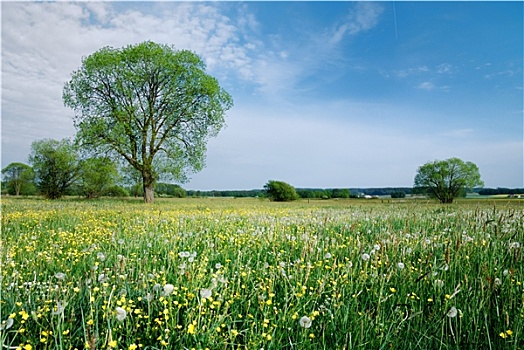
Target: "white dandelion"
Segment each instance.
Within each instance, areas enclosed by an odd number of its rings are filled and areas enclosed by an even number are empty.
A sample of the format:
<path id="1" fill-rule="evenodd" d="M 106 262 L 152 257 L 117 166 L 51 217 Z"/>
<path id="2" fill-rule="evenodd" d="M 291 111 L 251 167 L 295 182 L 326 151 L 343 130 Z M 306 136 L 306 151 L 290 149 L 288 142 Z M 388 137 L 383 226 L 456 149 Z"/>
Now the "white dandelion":
<path id="1" fill-rule="evenodd" d="M 404 269 L 405 266 L 403 262 L 399 262 L 397 265 L 398 268 L 400 269 Z"/>
<path id="2" fill-rule="evenodd" d="M 201 289 L 200 290 L 200 295 L 202 299 L 206 299 L 211 297 L 212 293 L 212 290 L 207 288 L 203 288 Z"/>
<path id="3" fill-rule="evenodd" d="M 442 288 L 444 285 L 444 281 L 439 279 L 436 279 L 434 282 L 434 286 L 438 288 Z"/>
<path id="4" fill-rule="evenodd" d="M 368 261 L 370 259 L 370 255 L 366 253 L 363 253 L 361 257 L 363 261 Z"/>
<path id="5" fill-rule="evenodd" d="M 124 308 L 120 307 L 116 307 L 115 311 L 116 313 L 116 318 L 118 321 L 122 321 L 126 318 L 127 314 L 127 312 Z"/>
<path id="6" fill-rule="evenodd" d="M 105 257 L 104 253 L 100 252 L 97 253 L 97 258 L 101 261 L 105 261 L 106 257 Z"/>
<path id="7" fill-rule="evenodd" d="M 458 312 L 458 311 L 455 306 L 452 306 L 448 312 L 447 311 L 447 316 L 450 318 L 455 318 L 457 316 Z"/>
<path id="8" fill-rule="evenodd" d="M 312 323 L 312 321 L 309 317 L 305 316 L 303 316 L 299 319 L 299 323 L 301 327 L 306 328 L 306 329 L 311 327 Z"/>
<path id="9" fill-rule="evenodd" d="M 179 257 L 183 258 L 187 258 L 190 257 L 190 253 L 187 251 L 183 251 L 178 253 Z"/>
<path id="10" fill-rule="evenodd" d="M 174 290 L 174 286 L 171 284 L 166 284 L 163 288 L 163 295 L 166 296 L 170 295 L 173 291 Z"/>
<path id="11" fill-rule="evenodd" d="M 107 282 L 107 277 L 106 275 L 102 273 L 103 274 L 99 274 L 98 278 L 98 282 L 101 283 L 105 282 L 106 280 Z"/>
<path id="12" fill-rule="evenodd" d="M 7 320 L 3 321 L 0 325 L 0 330 L 7 330 L 13 326 L 14 320 L 13 318 L 8 318 Z"/>
<path id="13" fill-rule="evenodd" d="M 59 315 L 63 313 L 67 304 L 66 302 L 57 302 L 57 304 L 53 311 L 52 312 L 53 315 Z"/>
<path id="14" fill-rule="evenodd" d="M 64 279 L 66 275 L 64 273 L 60 272 L 59 272 L 57 273 L 56 273 L 54 277 L 60 280 L 63 280 Z"/>

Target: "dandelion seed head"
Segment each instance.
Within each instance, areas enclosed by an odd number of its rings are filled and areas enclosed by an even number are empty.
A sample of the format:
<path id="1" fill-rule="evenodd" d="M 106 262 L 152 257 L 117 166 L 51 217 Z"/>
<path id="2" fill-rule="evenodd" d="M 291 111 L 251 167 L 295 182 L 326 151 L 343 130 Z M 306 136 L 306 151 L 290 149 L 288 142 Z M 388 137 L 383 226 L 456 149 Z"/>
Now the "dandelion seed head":
<path id="1" fill-rule="evenodd" d="M 14 320 L 14 319 L 10 317 L 11 318 L 9 318 L 1 323 L 0 326 L 0 330 L 7 330 L 13 326 Z"/>
<path id="2" fill-rule="evenodd" d="M 165 296 L 170 295 L 173 291 L 174 290 L 174 286 L 171 284 L 166 284 L 163 288 L 163 295 Z"/>
<path id="3" fill-rule="evenodd" d="M 299 325 L 304 328 L 310 328 L 312 324 L 312 319 L 307 316 L 302 316 L 299 320 Z"/>
<path id="4" fill-rule="evenodd" d="M 206 299 L 211 297 L 212 293 L 212 291 L 211 289 L 203 288 L 204 289 L 200 289 L 200 295 L 202 299 Z"/>
<path id="5" fill-rule="evenodd" d="M 192 255 L 188 252 L 185 251 L 178 253 L 178 256 L 182 258 L 189 258 L 190 255 Z"/>
<path id="6" fill-rule="evenodd" d="M 447 311 L 447 316 L 450 318 L 454 318 L 458 315 L 458 311 L 455 306 L 452 306 L 448 312 Z"/>
<path id="7" fill-rule="evenodd" d="M 116 307 L 115 311 L 116 313 L 116 318 L 118 321 L 122 321 L 126 318 L 127 314 L 127 312 L 124 308 L 120 307 Z"/>
<path id="8" fill-rule="evenodd" d="M 57 302 L 57 304 L 55 308 L 52 312 L 53 315 L 59 315 L 63 313 L 67 304 L 66 302 Z"/>
<path id="9" fill-rule="evenodd" d="M 404 269 L 405 266 L 403 262 L 399 262 L 397 265 L 398 268 L 400 269 Z"/>
<path id="10" fill-rule="evenodd" d="M 58 280 L 62 280 L 64 279 L 66 275 L 64 274 L 65 273 L 59 272 L 55 274 L 55 278 L 60 279 Z"/>
<path id="11" fill-rule="evenodd" d="M 361 257 L 363 261 L 368 261 L 370 259 L 370 255 L 366 253 L 363 253 Z"/>
<path id="12" fill-rule="evenodd" d="M 444 285 L 444 281 L 439 279 L 436 279 L 434 282 L 434 286 L 440 288 L 442 288 Z"/>

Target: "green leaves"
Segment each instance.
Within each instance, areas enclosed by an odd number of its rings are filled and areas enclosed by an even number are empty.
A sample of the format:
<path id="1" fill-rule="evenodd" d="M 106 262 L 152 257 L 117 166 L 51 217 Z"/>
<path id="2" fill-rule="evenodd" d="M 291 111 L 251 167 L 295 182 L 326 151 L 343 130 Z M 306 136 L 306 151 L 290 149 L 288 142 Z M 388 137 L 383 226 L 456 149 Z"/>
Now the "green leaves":
<path id="1" fill-rule="evenodd" d="M 433 162 L 426 163 L 419 168 L 415 178 L 414 187 L 424 188 L 437 198 L 443 203 L 452 203 L 453 199 L 457 197 L 467 189 L 472 189 L 477 186 L 483 186 L 484 184 L 480 177 L 479 169 L 473 162 L 465 162 L 456 157 L 441 161 L 437 160 Z"/>
<path id="2" fill-rule="evenodd" d="M 106 47 L 83 59 L 82 67 L 73 73 L 70 81 L 65 84 L 63 94 L 64 104 L 75 111 L 74 124 L 78 131 L 77 138 L 79 144 L 93 151 L 108 151 L 123 158 L 143 175 L 157 173 L 179 180 L 186 179 L 187 173 L 201 170 L 204 165 L 207 138 L 216 136 L 223 126 L 225 112 L 233 106 L 232 97 L 218 85 L 218 81 L 205 73 L 205 65 L 198 55 L 186 50 L 178 51 L 169 46 L 148 41 L 118 49 Z"/>
<path id="3" fill-rule="evenodd" d="M 60 141 L 49 139 L 34 141 L 31 146 L 31 153 L 29 157 L 29 162 L 31 163 L 36 174 L 37 185 L 40 191 L 49 199 L 57 199 L 63 196 L 73 184 L 77 177 L 79 172 L 78 157 L 75 147 L 69 139 L 64 139 Z"/>
<path id="4" fill-rule="evenodd" d="M 271 180 L 263 187 L 269 199 L 273 201 L 290 201 L 297 200 L 299 197 L 294 187 L 282 181 Z"/>

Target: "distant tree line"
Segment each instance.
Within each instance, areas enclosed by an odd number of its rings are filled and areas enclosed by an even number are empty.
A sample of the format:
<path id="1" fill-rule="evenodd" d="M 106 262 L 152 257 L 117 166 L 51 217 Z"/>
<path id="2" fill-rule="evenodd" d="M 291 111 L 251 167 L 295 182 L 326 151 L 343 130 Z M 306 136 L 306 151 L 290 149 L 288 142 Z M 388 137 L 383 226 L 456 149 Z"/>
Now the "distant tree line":
<path id="1" fill-rule="evenodd" d="M 69 139 L 59 141 L 51 139 L 44 139 L 33 142 L 31 146 L 31 152 L 28 158 L 30 165 L 17 162 L 10 164 L 2 170 L 2 194 L 17 195 L 41 195 L 50 199 L 57 199 L 66 195 L 81 196 L 91 199 L 103 196 L 121 197 L 134 196 L 142 196 L 143 186 L 140 178 L 134 170 L 128 167 L 121 167 L 108 157 L 85 157 Z M 162 197 L 187 197 L 186 191 L 178 185 L 165 183 L 156 183 L 155 193 Z"/>
<path id="2" fill-rule="evenodd" d="M 13 163 L 2 169 L 2 194 L 19 195 L 32 195 L 39 194 L 51 199 L 57 199 L 65 195 L 84 196 L 89 199 L 104 196 L 122 197 L 133 196 L 138 197 L 143 195 L 144 188 L 141 173 L 134 168 L 117 163 L 109 157 L 99 156 L 86 157 L 69 139 L 58 140 L 44 139 L 32 142 L 29 164 Z M 322 189 L 318 188 L 296 188 L 282 181 L 270 180 L 263 189 L 206 191 L 192 190 L 187 191 L 177 184 L 158 182 L 154 185 L 155 196 L 180 198 L 189 197 L 257 197 L 268 198 L 273 201 L 287 201 L 299 199 L 313 199 L 356 198 L 368 196 L 391 196 L 391 198 L 403 198 L 407 195 L 433 195 L 443 203 L 451 203 L 453 198 L 463 196 L 473 191 L 481 195 L 494 195 L 505 194 L 509 195 L 524 194 L 524 188 L 484 188 L 466 186 L 466 180 L 471 180 L 469 185 L 481 184 L 477 168 L 471 163 L 465 163 L 458 159 L 453 159 L 428 163 L 419 169 L 414 187 L 358 188 L 353 189 L 343 188 Z M 431 184 L 438 180 L 443 183 L 432 189 Z M 446 179 L 446 175 L 455 180 L 455 185 Z M 458 182 L 457 175 L 465 179 Z M 470 171 L 472 175 L 468 177 Z"/>
<path id="3" fill-rule="evenodd" d="M 479 195 L 491 195 L 510 194 L 524 194 L 524 188 L 512 188 L 514 189 L 508 188 L 486 188 L 484 189 L 480 189 L 476 191 Z"/>

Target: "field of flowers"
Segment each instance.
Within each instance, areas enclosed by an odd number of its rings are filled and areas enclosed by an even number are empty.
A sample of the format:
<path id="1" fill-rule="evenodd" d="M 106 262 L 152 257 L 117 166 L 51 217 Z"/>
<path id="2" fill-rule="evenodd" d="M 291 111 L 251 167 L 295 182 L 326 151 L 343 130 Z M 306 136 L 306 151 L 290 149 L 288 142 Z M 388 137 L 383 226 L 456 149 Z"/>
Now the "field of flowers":
<path id="1" fill-rule="evenodd" d="M 134 201 L 105 201 L 20 199 L 2 198 L 0 349 L 382 349 L 524 349 L 524 202 L 466 202 L 445 206 L 422 202 L 385 203 L 366 201 L 335 201 L 272 203 L 256 199 L 197 199 L 159 200 L 151 206 Z"/>

